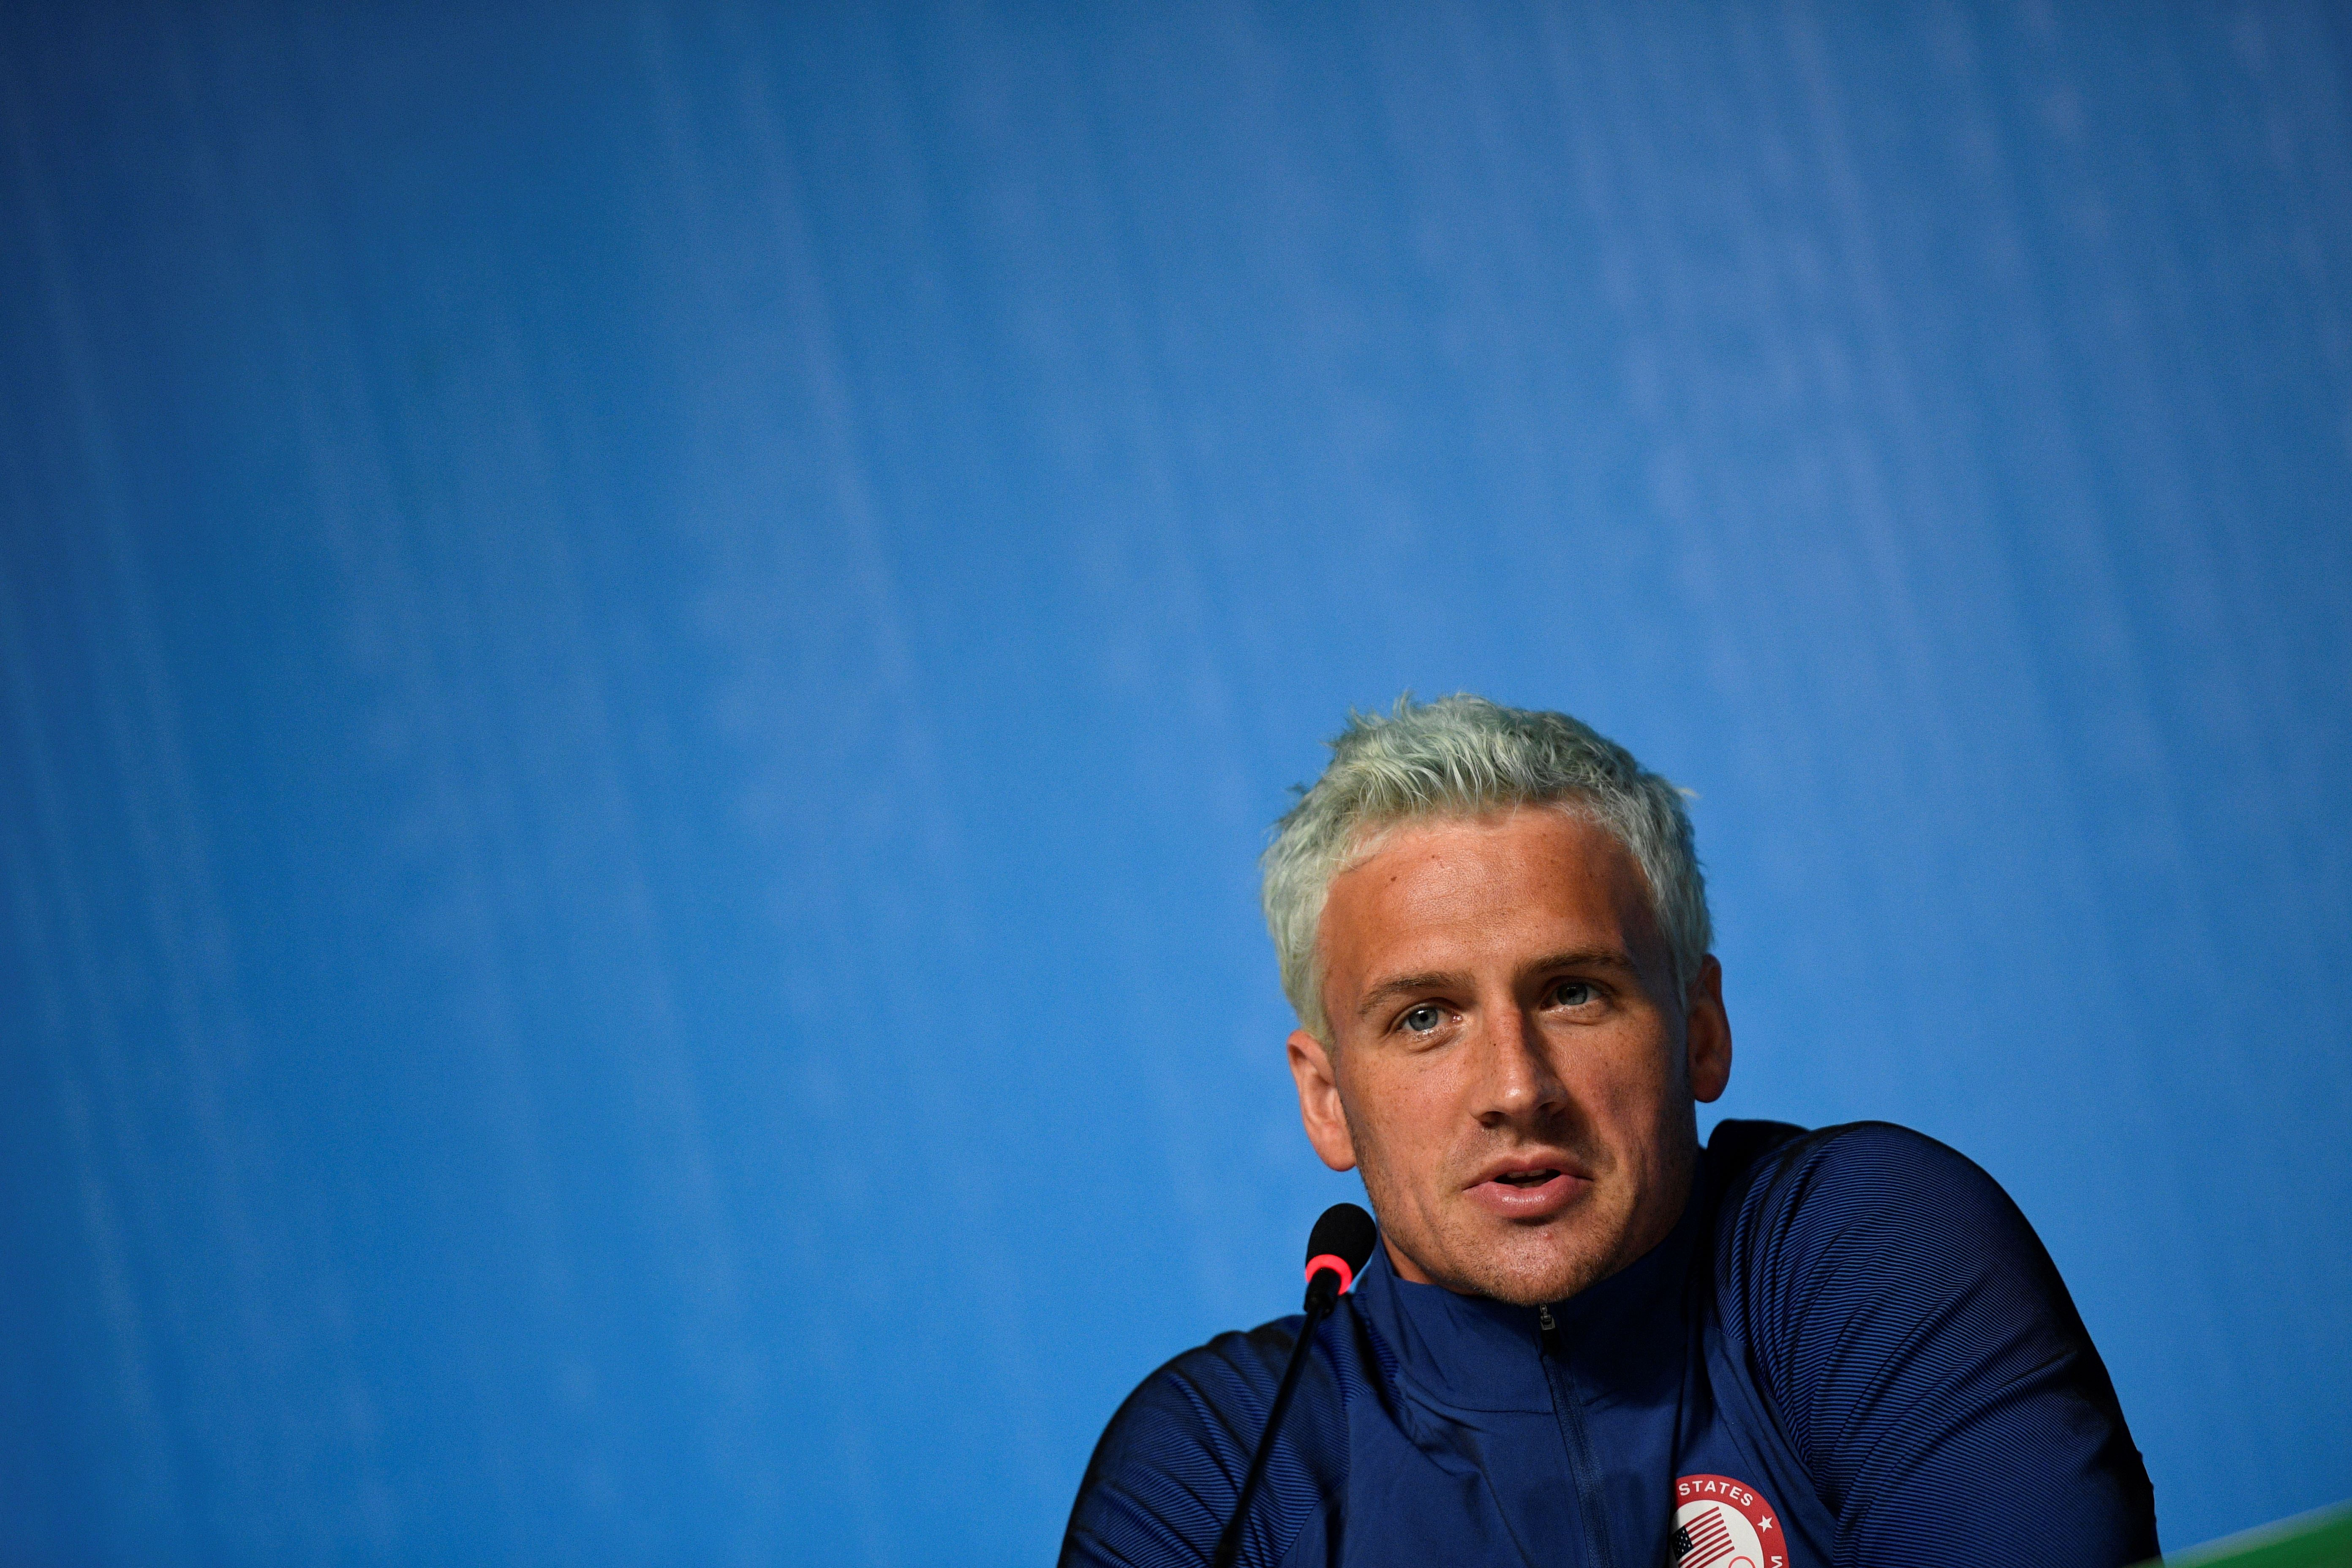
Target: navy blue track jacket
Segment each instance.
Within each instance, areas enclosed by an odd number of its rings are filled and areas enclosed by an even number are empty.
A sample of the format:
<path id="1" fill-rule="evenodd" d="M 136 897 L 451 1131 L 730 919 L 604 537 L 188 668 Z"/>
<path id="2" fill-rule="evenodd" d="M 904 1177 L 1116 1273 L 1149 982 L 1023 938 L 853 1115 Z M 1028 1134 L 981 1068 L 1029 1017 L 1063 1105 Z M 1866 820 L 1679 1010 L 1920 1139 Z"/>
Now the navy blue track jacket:
<path id="1" fill-rule="evenodd" d="M 1807 1133 L 1775 1123 L 1725 1121 L 1710 1141 L 1690 1205 L 1670 1237 L 1633 1265 L 1561 1304 L 1526 1309 L 1400 1280 L 1381 1250 L 1318 1335 L 1244 1536 L 1244 1565 L 1559 1564 L 1559 1568 L 1764 1568 L 2063 1563 L 2088 1568 L 2138 1563 L 2158 1552 L 2151 1489 L 2105 1369 L 2053 1264 L 2021 1214 L 1986 1173 L 1942 1144 L 1890 1124 L 1864 1123 Z M 1206 1563 L 1237 1492 L 1301 1320 L 1295 1316 L 1186 1352 L 1147 1378 L 1112 1419 L 1091 1461 L 1068 1524 L 1061 1563 L 1148 1568 Z"/>

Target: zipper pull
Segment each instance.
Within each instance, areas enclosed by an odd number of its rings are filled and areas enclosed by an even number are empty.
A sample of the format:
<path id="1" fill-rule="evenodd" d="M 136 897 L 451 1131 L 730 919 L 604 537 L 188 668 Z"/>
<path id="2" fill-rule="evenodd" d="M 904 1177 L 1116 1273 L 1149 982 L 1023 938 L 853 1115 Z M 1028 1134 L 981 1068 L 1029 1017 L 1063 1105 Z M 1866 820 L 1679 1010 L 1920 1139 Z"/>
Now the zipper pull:
<path id="1" fill-rule="evenodd" d="M 1550 1332 L 1556 1330 L 1556 1325 L 1551 1316 L 1548 1304 L 1538 1306 L 1538 1323 L 1541 1330 L 1547 1332 Z"/>

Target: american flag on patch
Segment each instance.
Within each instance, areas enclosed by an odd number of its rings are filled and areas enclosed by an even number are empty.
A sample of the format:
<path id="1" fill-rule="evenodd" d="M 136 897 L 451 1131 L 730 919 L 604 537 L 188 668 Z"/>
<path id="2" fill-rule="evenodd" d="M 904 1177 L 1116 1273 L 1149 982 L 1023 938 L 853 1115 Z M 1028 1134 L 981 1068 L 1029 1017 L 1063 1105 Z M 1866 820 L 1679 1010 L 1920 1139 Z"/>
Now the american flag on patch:
<path id="1" fill-rule="evenodd" d="M 1676 1529 L 1673 1540 L 1676 1568 L 1707 1568 L 1733 1552 L 1735 1542 L 1719 1505 L 1709 1508 Z"/>

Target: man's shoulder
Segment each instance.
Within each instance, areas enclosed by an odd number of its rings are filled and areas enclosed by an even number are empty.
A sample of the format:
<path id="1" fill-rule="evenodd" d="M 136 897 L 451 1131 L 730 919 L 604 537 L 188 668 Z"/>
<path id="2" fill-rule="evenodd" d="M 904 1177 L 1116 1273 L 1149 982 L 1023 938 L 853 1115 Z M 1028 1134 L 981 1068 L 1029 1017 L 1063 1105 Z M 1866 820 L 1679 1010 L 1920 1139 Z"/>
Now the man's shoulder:
<path id="1" fill-rule="evenodd" d="M 1727 1325 L 1769 1342 L 1807 1324 L 1832 1333 L 1863 1308 L 1895 1310 L 1906 1300 L 1927 1312 L 1969 1279 L 1999 1279 L 2005 1295 L 2021 1290 L 2064 1300 L 2063 1287 L 2029 1222 L 1996 1181 L 1967 1157 L 1926 1134 L 1887 1122 L 1867 1121 L 1808 1131 L 1769 1123 L 1724 1123 L 1709 1142 L 1706 1175 L 1713 1216 L 1714 1274 L 1717 1301 Z"/>
<path id="2" fill-rule="evenodd" d="M 1062 1555 L 1064 1564 L 1155 1563 L 1172 1551 L 1179 1560 L 1205 1556 L 1238 1496 L 1239 1487 L 1304 1319 L 1295 1314 L 1247 1331 L 1226 1331 L 1167 1361 L 1140 1381 L 1108 1422 L 1091 1458 L 1069 1521 Z"/>
<path id="3" fill-rule="evenodd" d="M 1142 1435 L 1177 1428 L 1208 1431 L 1262 1418 L 1268 1410 L 1303 1319 L 1295 1314 L 1244 1331 L 1229 1331 L 1172 1357 L 1142 1379 L 1119 1407 L 1106 1432 L 1103 1443 L 1131 1442 Z"/>
<path id="4" fill-rule="evenodd" d="M 1723 1322 L 1759 1366 L 1780 1377 L 1856 1353 L 1860 1343 L 1908 1342 L 1929 1322 L 1970 1323 L 1991 1342 L 2051 1332 L 2072 1343 L 2084 1339 L 2069 1297 L 2030 1223 L 1997 1182 L 1966 1156 L 1928 1136 L 1901 1126 L 1874 1121 L 1809 1131 L 1777 1127 L 1768 1134 L 1740 1129 L 1710 1142 L 1708 1178 L 1714 1203 L 1714 1295 Z M 1727 1159 L 1717 1161 L 1716 1142 L 1726 1142 Z"/>
<path id="5" fill-rule="evenodd" d="M 1996 1181 L 1966 1156 L 1924 1133 L 1886 1121 L 1862 1121 L 1809 1130 L 1778 1122 L 1727 1121 L 1718 1124 L 1707 1145 L 1707 1194 L 1716 1207 L 1718 1243 L 1741 1234 L 1801 1225 L 1826 1238 L 1885 1224 L 1932 1220 L 1940 1226 L 1974 1222 L 2004 1225 L 2021 1217 Z"/>
<path id="6" fill-rule="evenodd" d="M 1239 1487 L 1275 1399 L 1304 1319 L 1294 1314 L 1249 1330 L 1225 1332 L 1166 1362 L 1143 1379 L 1118 1409 L 1097 1445 L 1073 1509 L 1062 1554 L 1064 1563 L 1157 1563 L 1172 1546 L 1176 1561 L 1205 1556 L 1238 1498 Z M 1343 1483 L 1347 1463 L 1346 1407 L 1355 1374 L 1346 1368 L 1356 1315 L 1346 1300 L 1307 1354 L 1294 1402 L 1276 1438 L 1276 1456 L 1253 1511 L 1252 1540 L 1287 1543 Z"/>

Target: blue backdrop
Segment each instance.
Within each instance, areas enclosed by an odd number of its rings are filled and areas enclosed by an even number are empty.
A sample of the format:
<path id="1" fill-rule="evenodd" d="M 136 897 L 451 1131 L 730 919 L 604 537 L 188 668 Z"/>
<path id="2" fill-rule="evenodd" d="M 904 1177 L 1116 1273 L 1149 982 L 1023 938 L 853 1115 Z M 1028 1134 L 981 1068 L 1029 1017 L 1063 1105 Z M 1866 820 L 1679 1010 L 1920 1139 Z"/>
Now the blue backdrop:
<path id="1" fill-rule="evenodd" d="M 8 7 L 0 55 L 0 1557 L 13 1563 L 1044 1561 L 1099 1425 L 1145 1371 L 1210 1332 L 1287 1310 L 1307 1221 L 1348 1192 L 1297 1133 L 1253 857 L 1347 707 L 1465 689 L 1580 713 L 1696 791 L 1739 1054 L 1724 1114 L 1907 1121 L 1962 1148 L 2008 1184 L 2055 1252 L 2113 1368 L 2176 1546 L 2351 1493 L 2352 1092 L 2352 15 L 2340 5 L 1251 4 L 1176 5 Z"/>

